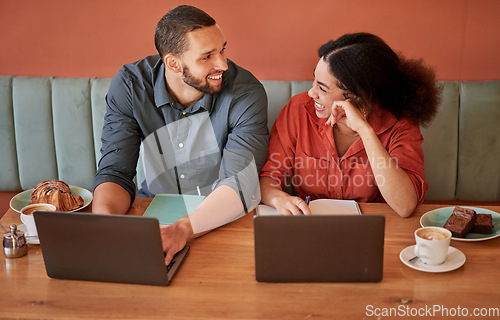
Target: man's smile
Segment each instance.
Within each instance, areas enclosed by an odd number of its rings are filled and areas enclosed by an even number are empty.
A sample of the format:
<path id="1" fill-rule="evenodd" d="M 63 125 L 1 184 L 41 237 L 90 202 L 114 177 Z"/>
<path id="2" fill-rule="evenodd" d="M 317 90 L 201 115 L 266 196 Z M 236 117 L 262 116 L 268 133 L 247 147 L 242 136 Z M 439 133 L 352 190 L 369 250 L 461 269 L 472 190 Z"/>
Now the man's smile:
<path id="1" fill-rule="evenodd" d="M 223 74 L 221 73 L 219 74 L 213 75 L 209 75 L 208 78 L 212 80 L 219 80 L 221 79 Z"/>

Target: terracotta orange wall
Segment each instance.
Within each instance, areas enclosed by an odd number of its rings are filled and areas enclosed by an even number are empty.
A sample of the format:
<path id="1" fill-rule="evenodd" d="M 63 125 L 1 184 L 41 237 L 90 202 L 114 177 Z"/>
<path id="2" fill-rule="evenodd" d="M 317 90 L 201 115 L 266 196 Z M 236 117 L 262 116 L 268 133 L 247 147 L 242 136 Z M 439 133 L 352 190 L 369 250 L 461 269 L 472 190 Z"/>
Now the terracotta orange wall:
<path id="1" fill-rule="evenodd" d="M 348 32 L 366 31 L 378 34 L 396 50 L 412 58 L 423 58 L 436 69 L 439 80 L 500 80 L 500 74 L 500 1 L 496 0 L 288 0 L 254 0 L 248 1 L 228 0 L 192 1 L 184 2 L 165 0 L 0 0 L 0 75 L 75 77 L 111 77 L 125 63 L 134 61 L 146 55 L 155 54 L 153 39 L 155 25 L 164 13 L 176 5 L 186 3 L 198 6 L 211 14 L 222 28 L 228 41 L 228 57 L 249 69 L 261 80 L 311 80 L 313 69 L 317 60 L 316 51 L 322 43 Z"/>

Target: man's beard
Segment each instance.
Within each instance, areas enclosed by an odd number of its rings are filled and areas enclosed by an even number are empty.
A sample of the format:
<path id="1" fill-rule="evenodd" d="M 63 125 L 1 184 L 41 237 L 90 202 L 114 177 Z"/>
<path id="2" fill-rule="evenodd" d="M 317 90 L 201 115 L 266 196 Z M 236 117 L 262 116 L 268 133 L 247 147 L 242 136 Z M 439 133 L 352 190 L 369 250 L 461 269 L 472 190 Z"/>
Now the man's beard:
<path id="1" fill-rule="evenodd" d="M 222 85 L 215 88 L 212 88 L 206 80 L 204 84 L 203 83 L 203 79 L 196 78 L 193 74 L 191 74 L 188 67 L 184 65 L 183 68 L 183 81 L 188 85 L 192 87 L 205 94 L 218 94 L 222 89 Z"/>

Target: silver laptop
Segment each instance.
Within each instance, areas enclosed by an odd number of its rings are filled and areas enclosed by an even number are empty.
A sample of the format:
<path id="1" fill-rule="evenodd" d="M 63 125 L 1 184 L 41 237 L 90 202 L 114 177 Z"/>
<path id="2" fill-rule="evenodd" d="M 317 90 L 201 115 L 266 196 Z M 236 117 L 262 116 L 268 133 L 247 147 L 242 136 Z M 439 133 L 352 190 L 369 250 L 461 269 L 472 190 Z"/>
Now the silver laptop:
<path id="1" fill-rule="evenodd" d="M 324 215 L 302 216 L 254 216 L 255 260 L 256 280 L 264 282 L 377 282 L 382 280 L 383 274 L 383 262 L 385 219 L 384 215 Z"/>
<path id="2" fill-rule="evenodd" d="M 35 211 L 34 216 L 47 274 L 50 278 L 126 283 L 165 286 L 169 284 L 189 250 L 188 246 L 175 255 L 171 263 L 166 267 L 165 262 L 165 256 L 162 246 L 158 219 L 152 218 L 133 216 L 54 212 L 46 211 Z"/>

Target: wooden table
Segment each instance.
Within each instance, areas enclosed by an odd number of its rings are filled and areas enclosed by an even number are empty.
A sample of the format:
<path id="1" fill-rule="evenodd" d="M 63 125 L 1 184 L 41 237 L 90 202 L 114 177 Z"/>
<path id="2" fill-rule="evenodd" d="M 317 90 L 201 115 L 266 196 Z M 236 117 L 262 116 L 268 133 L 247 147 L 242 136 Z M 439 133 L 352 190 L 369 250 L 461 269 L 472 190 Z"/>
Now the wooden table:
<path id="1" fill-rule="evenodd" d="M 2 253 L 0 259 L 0 318 L 17 319 L 249 319 L 464 319 L 464 313 L 483 312 L 484 317 L 466 317 L 470 319 L 500 319 L 500 238 L 478 242 L 452 241 L 452 246 L 462 251 L 467 257 L 465 265 L 458 269 L 447 273 L 427 273 L 414 270 L 404 265 L 399 259 L 400 251 L 414 243 L 413 232 L 419 225 L 419 219 L 422 214 L 441 205 L 421 205 L 413 216 L 407 219 L 399 218 L 386 204 L 359 204 L 364 214 L 380 213 L 386 215 L 386 231 L 383 281 L 379 283 L 311 283 L 289 284 L 260 283 L 255 280 L 253 234 L 253 223 L 251 214 L 191 242 L 191 250 L 183 265 L 171 284 L 166 287 L 60 280 L 48 278 L 45 272 L 43 260 L 39 246 L 31 245 L 27 256 L 17 259 L 7 259 Z M 152 199 L 138 199 L 128 213 L 140 216 Z M 12 223 L 20 223 L 18 214 L 10 209 L 0 221 L 6 227 Z M 500 207 L 489 206 L 483 207 L 500 213 Z M 385 317 L 388 312 L 393 312 L 393 317 Z"/>

